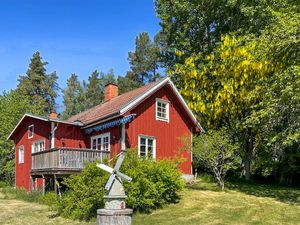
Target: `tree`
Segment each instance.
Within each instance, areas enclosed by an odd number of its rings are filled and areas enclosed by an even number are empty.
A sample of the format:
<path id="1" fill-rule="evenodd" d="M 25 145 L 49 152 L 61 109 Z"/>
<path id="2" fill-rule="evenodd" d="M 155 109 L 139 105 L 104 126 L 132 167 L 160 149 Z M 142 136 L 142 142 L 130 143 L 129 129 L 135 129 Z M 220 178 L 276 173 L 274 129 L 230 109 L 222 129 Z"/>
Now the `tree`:
<path id="1" fill-rule="evenodd" d="M 67 81 L 67 85 L 66 89 L 63 90 L 63 104 L 64 102 L 65 109 L 62 115 L 62 118 L 65 119 L 69 118 L 69 117 L 78 113 L 84 110 L 85 108 L 84 90 L 76 74 L 71 74 L 71 76 Z"/>
<path id="2" fill-rule="evenodd" d="M 132 73 L 132 71 L 128 71 L 125 77 L 119 76 L 118 77 L 117 82 L 119 90 L 119 93 L 120 95 L 127 92 L 135 89 L 141 87 L 141 85 L 140 83 L 135 81 L 136 80 L 129 78 L 135 76 Z"/>
<path id="3" fill-rule="evenodd" d="M 293 180 L 294 175 L 300 174 L 300 91 L 300 66 L 291 66 L 283 72 L 280 72 L 274 75 L 269 81 L 264 84 L 263 88 L 265 88 L 264 98 L 257 107 L 257 110 L 253 111 L 252 115 L 248 117 L 245 123 L 251 124 L 258 127 L 258 148 L 261 150 L 258 155 L 258 160 L 256 164 L 257 169 L 262 171 L 263 175 L 272 173 L 280 176 L 279 178 L 280 182 L 291 184 Z"/>
<path id="4" fill-rule="evenodd" d="M 45 67 L 49 62 L 43 62 L 39 52 L 35 52 L 29 65 L 29 68 L 24 76 L 19 76 L 18 90 L 22 95 L 30 97 L 30 101 L 32 105 L 39 105 L 44 110 L 42 114 L 48 114 L 55 109 L 55 99 L 57 96 L 58 86 L 57 81 L 58 77 L 55 72 L 46 75 L 46 71 Z"/>
<path id="5" fill-rule="evenodd" d="M 175 54 L 176 49 L 185 53 L 184 59 L 200 52 L 205 56 L 211 53 L 223 36 L 230 33 L 235 33 L 235 35 L 245 35 L 252 34 L 259 35 L 274 19 L 273 11 L 279 11 L 285 9 L 289 10 L 290 5 L 297 7 L 296 1 L 280 0 L 282 1 L 258 0 L 233 0 L 229 1 L 221 0 L 199 0 L 195 1 L 175 0 L 155 0 L 155 6 L 157 15 L 160 19 L 161 30 L 160 32 L 163 57 L 166 68 L 174 68 L 175 63 L 183 63 L 182 59 Z"/>
<path id="6" fill-rule="evenodd" d="M 100 88 L 101 81 L 100 80 L 99 73 L 96 69 L 88 78 L 88 82 L 86 86 L 86 91 L 85 96 L 86 104 L 85 109 L 90 108 L 101 103 L 103 96 L 102 98 L 103 93 L 101 93 Z"/>
<path id="7" fill-rule="evenodd" d="M 128 58 L 130 66 L 132 72 L 128 74 L 129 78 L 142 85 L 151 81 L 153 81 L 159 77 L 158 71 L 158 67 L 160 56 L 160 50 L 156 42 L 152 42 L 147 32 L 141 32 L 136 39 L 136 43 L 135 52 L 128 52 Z"/>
<path id="8" fill-rule="evenodd" d="M 26 112 L 30 113 L 39 114 L 43 114 L 43 108 L 39 107 L 39 105 L 33 105 L 29 96 L 25 96 L 19 93 L 19 91 L 13 90 L 8 92 L 4 92 L 0 97 L 0 121 L 1 125 L 0 130 L 0 179 L 8 182 L 12 184 L 14 179 L 15 157 L 15 150 L 12 141 L 6 139 L 18 122 Z"/>
<path id="9" fill-rule="evenodd" d="M 194 142 L 193 151 L 194 158 L 203 162 L 211 171 L 213 173 L 219 187 L 223 190 L 224 188 L 224 179 L 226 174 L 229 169 L 235 169 L 239 160 L 235 153 L 237 149 L 236 145 L 232 144 L 230 138 L 226 134 L 226 130 L 221 130 L 217 131 L 210 131 L 209 133 L 203 134 L 197 137 L 194 137 L 193 142 Z"/>
<path id="10" fill-rule="evenodd" d="M 240 142 L 243 147 L 240 153 L 243 159 L 244 165 L 244 170 L 246 179 L 250 179 L 250 167 L 251 161 L 254 155 L 255 145 L 255 130 L 251 127 L 238 123 L 251 114 L 252 106 L 258 103 L 262 96 L 258 94 L 260 82 L 265 80 L 273 74 L 277 67 L 270 62 L 265 55 L 261 53 L 259 44 L 257 40 L 251 36 L 237 37 L 224 36 L 219 46 L 209 55 L 204 58 L 200 55 L 193 57 L 188 57 L 183 64 L 176 64 L 175 77 L 178 73 L 180 82 L 179 91 L 187 101 L 190 108 L 199 115 L 199 120 L 208 128 L 217 129 L 223 126 L 234 129 L 236 134 L 233 138 Z M 200 61 L 203 63 L 198 67 Z"/>

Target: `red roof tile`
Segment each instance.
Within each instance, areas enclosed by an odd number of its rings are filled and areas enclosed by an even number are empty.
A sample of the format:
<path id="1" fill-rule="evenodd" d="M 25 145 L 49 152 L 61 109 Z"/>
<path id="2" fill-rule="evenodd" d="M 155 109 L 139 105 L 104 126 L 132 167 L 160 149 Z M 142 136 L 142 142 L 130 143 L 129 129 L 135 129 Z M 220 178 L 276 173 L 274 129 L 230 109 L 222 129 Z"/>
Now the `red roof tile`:
<path id="1" fill-rule="evenodd" d="M 158 80 L 160 81 L 153 82 L 129 92 L 123 94 L 114 98 L 107 102 L 105 102 L 80 113 L 69 118 L 67 121 L 73 122 L 78 120 L 85 124 L 88 124 L 102 119 L 109 116 L 117 113 L 123 108 L 149 90 L 155 86 L 163 80 Z"/>

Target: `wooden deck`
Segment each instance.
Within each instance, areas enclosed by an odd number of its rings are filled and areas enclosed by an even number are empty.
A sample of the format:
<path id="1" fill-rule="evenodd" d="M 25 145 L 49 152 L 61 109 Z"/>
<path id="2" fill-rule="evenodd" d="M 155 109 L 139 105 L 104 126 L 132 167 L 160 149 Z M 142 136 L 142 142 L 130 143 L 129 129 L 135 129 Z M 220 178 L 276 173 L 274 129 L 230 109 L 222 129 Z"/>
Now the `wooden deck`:
<path id="1" fill-rule="evenodd" d="M 84 167 L 85 162 L 91 162 L 98 161 L 102 162 L 106 159 L 109 159 L 109 152 L 105 151 L 86 149 L 62 148 L 56 148 L 47 150 L 39 152 L 32 153 L 32 164 L 31 173 L 32 175 L 59 174 L 68 174 L 73 173 L 80 172 Z"/>

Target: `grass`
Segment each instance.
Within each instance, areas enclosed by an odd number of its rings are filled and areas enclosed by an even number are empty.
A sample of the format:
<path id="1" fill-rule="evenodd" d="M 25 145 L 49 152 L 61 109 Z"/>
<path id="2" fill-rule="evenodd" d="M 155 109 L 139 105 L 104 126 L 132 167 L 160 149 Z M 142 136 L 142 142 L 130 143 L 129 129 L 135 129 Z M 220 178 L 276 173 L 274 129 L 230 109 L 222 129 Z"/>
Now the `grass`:
<path id="1" fill-rule="evenodd" d="M 36 203 L 13 199 L 10 197 L 14 197 L 11 194 L 7 195 L 0 191 L 0 224 L 3 225 L 42 225 L 40 224 L 47 225 L 80 225 L 78 224 L 85 225 L 95 225 L 96 223 L 95 221 L 89 222 L 76 221 L 70 220 L 57 216 L 55 212 L 49 210 L 48 206 Z"/>
<path id="2" fill-rule="evenodd" d="M 213 225 L 222 224 L 243 225 L 262 224 L 266 225 L 271 224 L 300 224 L 300 189 L 259 184 L 229 183 L 228 187 L 225 191 L 221 191 L 212 183 L 204 179 L 195 184 L 191 185 L 181 193 L 181 201 L 177 204 L 170 205 L 162 209 L 157 210 L 150 214 L 135 214 L 133 218 L 133 225 L 171 225 L 175 224 L 184 225 L 191 225 L 208 224 Z M 9 196 L 0 192 L 0 224 L 23 224 L 38 225 L 42 223 L 46 225 L 51 224 L 80 224 L 85 225 L 96 224 L 95 220 L 90 222 L 82 222 L 69 220 L 56 216 L 55 212 L 51 212 L 47 206 L 13 199 Z"/>
<path id="3" fill-rule="evenodd" d="M 267 185 L 235 183 L 230 183 L 229 188 L 224 191 L 220 191 L 213 183 L 200 181 L 199 183 L 189 186 L 186 190 L 182 192 L 182 198 L 180 203 L 163 208 L 165 209 L 158 210 L 148 215 L 136 214 L 133 220 L 133 225 L 143 224 L 152 225 L 170 225 L 174 224 L 187 225 L 193 225 L 206 224 L 215 225 L 219 224 L 242 225 L 256 225 L 260 224 L 264 225 L 287 224 L 300 224 L 300 189 L 282 187 Z"/>

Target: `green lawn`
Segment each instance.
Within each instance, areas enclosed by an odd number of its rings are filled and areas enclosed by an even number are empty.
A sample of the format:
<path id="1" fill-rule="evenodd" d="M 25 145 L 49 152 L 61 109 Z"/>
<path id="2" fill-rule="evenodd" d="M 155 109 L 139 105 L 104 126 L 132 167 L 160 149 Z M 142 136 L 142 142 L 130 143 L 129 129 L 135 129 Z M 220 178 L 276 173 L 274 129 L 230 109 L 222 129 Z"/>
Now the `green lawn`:
<path id="1" fill-rule="evenodd" d="M 191 186 L 181 193 L 181 201 L 177 204 L 171 205 L 147 215 L 143 214 L 136 214 L 133 218 L 133 225 L 172 225 L 176 224 L 181 225 L 218 224 L 267 224 L 300 224 L 300 189 L 277 187 L 265 185 L 249 184 L 237 184 L 239 185 L 230 184 L 228 189 L 223 192 L 219 191 L 210 183 L 201 182 Z M 54 212 L 49 211 L 48 207 L 35 203 L 30 203 L 13 199 L 9 199 L 0 193 L 0 224 L 33 225 L 62 224 L 66 225 L 70 224 L 80 224 L 85 225 L 96 224 L 95 221 L 89 222 L 81 222 L 69 220 L 56 216 Z"/>

